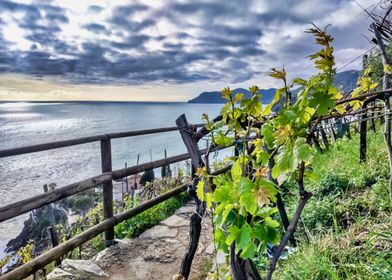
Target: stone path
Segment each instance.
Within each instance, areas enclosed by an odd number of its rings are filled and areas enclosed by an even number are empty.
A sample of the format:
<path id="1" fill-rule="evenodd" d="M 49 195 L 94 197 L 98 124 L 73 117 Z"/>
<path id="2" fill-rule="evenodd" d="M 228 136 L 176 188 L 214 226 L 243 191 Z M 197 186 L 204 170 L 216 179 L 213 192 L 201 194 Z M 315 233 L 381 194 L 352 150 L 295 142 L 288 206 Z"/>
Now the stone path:
<path id="1" fill-rule="evenodd" d="M 88 272 L 79 277 L 77 273 L 72 273 L 72 268 L 65 267 L 62 269 L 74 275 L 73 279 L 91 279 L 136 280 L 142 279 L 161 280 L 172 279 L 172 276 L 178 273 L 180 266 L 182 257 L 188 245 L 189 235 L 189 217 L 194 211 L 195 205 L 190 203 L 185 206 L 177 210 L 175 214 L 142 234 L 138 238 L 121 240 L 118 244 L 102 251 L 96 256 L 92 265 L 97 264 L 102 270 L 99 275 Z M 212 244 L 212 231 L 209 217 L 202 220 L 202 231 L 197 252 L 192 267 L 191 275 L 189 279 L 205 279 L 208 272 L 211 267 L 214 254 L 214 247 Z M 68 274 L 67 278 L 51 278 L 54 279 L 71 279 Z"/>

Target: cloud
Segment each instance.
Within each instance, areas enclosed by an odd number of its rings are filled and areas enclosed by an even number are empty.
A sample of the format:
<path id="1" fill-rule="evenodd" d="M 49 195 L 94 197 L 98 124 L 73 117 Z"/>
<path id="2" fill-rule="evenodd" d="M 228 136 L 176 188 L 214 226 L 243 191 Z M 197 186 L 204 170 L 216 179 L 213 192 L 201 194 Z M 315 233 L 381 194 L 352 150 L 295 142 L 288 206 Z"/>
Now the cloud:
<path id="1" fill-rule="evenodd" d="M 304 61 L 304 57 L 317 50 L 311 37 L 303 31 L 309 27 L 308 21 L 313 21 L 321 26 L 333 22 L 329 30 L 335 38 L 334 44 L 339 66 L 368 49 L 370 45 L 361 35 L 367 32 L 368 20 L 360 14 L 360 9 L 354 0 L 325 0 L 227 1 L 148 1 L 122 1 L 120 6 L 113 1 L 98 5 L 81 2 L 72 6 L 71 2 L 34 0 L 22 3 L 12 0 L 1 0 L 0 5 L 0 72 L 47 76 L 58 76 L 72 83 L 83 83 L 137 85 L 151 82 L 181 84 L 199 82 L 214 83 L 249 84 L 257 79 L 264 78 L 261 74 L 270 68 L 284 66 L 288 72 L 307 76 L 312 73 L 311 64 Z M 378 0 L 359 0 L 364 7 L 373 4 Z M 4 34 L 10 34 L 12 30 L 18 30 L 18 36 L 11 38 Z"/>
<path id="2" fill-rule="evenodd" d="M 101 33 L 110 34 L 110 33 L 106 28 L 105 26 L 97 23 L 91 23 L 83 25 L 83 28 L 94 33 Z"/>
<path id="3" fill-rule="evenodd" d="M 103 11 L 104 9 L 104 8 L 98 5 L 92 5 L 88 7 L 88 11 L 92 13 L 99 13 Z"/>

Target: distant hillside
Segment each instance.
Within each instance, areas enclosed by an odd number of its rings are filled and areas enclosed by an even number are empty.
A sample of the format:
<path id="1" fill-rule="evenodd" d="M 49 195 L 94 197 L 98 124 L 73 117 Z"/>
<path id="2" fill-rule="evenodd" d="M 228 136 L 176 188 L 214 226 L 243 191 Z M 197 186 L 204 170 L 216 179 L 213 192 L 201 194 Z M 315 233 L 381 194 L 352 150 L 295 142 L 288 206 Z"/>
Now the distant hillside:
<path id="1" fill-rule="evenodd" d="M 335 74 L 335 85 L 342 88 L 345 93 L 347 93 L 354 89 L 357 81 L 361 71 L 353 70 L 349 70 L 351 71 L 346 71 Z M 210 92 L 203 92 L 195 98 L 188 101 L 188 103 L 225 103 L 225 100 L 221 96 L 221 91 L 212 91 Z M 269 89 L 261 89 L 259 93 L 263 95 L 263 103 L 267 104 L 271 102 L 274 96 L 276 89 L 271 88 Z M 251 94 L 247 89 L 241 88 L 237 88 L 232 91 L 235 93 L 243 93 L 248 98 Z M 292 92 L 295 94 L 296 91 Z"/>
<path id="2" fill-rule="evenodd" d="M 342 87 L 343 90 L 346 94 L 352 91 L 356 86 L 357 81 L 361 73 L 360 71 L 356 70 L 350 70 L 348 71 L 340 72 L 335 75 L 335 85 L 339 87 Z"/>
<path id="3" fill-rule="evenodd" d="M 223 103 L 227 102 L 221 97 L 221 92 L 219 91 L 214 91 L 210 92 L 204 92 L 195 98 L 188 101 L 188 103 Z M 274 96 L 276 89 L 272 88 L 268 89 L 263 89 L 258 92 L 263 95 L 263 100 L 268 100 L 263 102 L 267 103 L 271 102 Z M 250 97 L 251 95 L 250 91 L 246 89 L 242 88 L 237 88 L 233 90 L 233 94 L 239 93 L 243 93 L 246 97 Z"/>

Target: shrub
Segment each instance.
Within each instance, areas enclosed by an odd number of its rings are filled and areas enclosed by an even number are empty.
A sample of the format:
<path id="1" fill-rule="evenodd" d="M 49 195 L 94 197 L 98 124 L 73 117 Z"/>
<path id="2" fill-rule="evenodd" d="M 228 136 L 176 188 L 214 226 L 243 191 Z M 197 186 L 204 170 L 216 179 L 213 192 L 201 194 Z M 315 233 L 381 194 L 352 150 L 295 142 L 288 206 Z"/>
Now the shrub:
<path id="1" fill-rule="evenodd" d="M 140 179 L 140 184 L 144 186 L 145 184 L 149 182 L 153 182 L 155 177 L 154 170 L 150 169 L 152 170 L 148 170 L 143 173 Z"/>
<path id="2" fill-rule="evenodd" d="M 78 211 L 79 211 L 84 215 L 88 210 L 94 206 L 94 201 L 89 197 L 84 195 L 76 198 L 73 203 L 73 208 Z"/>

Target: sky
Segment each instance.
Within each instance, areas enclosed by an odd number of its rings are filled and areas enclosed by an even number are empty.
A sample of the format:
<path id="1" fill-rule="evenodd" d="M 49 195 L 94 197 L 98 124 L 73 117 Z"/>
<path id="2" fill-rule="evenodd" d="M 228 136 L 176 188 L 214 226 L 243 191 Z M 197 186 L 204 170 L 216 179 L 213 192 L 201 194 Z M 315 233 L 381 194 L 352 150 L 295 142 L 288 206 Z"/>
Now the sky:
<path id="1" fill-rule="evenodd" d="M 186 101 L 204 91 L 220 90 L 227 85 L 233 88 L 257 85 L 262 88 L 267 88 L 280 86 L 264 74 L 272 67 L 285 67 L 289 77 L 308 77 L 314 73 L 313 65 L 306 57 L 317 50 L 310 35 L 304 32 L 311 21 L 321 27 L 331 24 L 328 30 L 334 37 L 335 56 L 338 70 L 373 47 L 367 40 L 369 20 L 359 6 L 369 8 L 380 0 L 253 0 L 198 1 L 190 0 L 115 0 L 0 0 L 0 100 L 102 100 L 125 101 Z M 361 69 L 361 58 L 340 70 Z"/>

